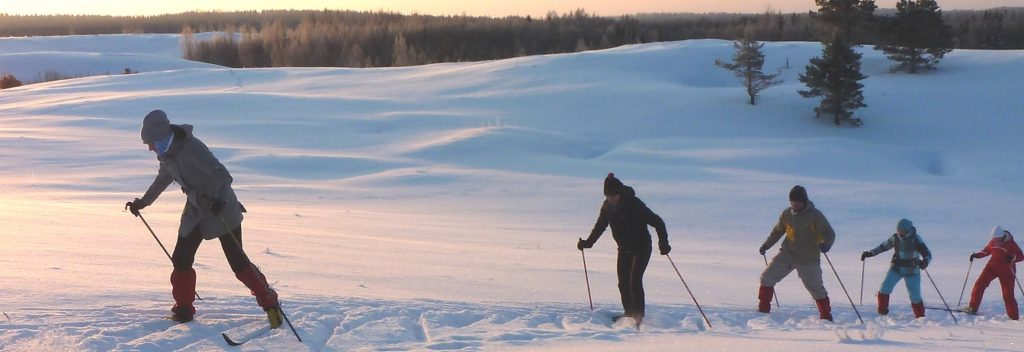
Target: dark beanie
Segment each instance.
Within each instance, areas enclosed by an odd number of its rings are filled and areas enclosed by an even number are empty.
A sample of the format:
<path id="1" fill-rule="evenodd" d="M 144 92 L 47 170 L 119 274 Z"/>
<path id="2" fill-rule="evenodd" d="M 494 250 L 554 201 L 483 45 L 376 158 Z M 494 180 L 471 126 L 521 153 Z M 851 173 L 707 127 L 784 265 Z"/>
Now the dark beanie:
<path id="1" fill-rule="evenodd" d="M 619 179 L 617 179 L 613 173 L 609 173 L 604 182 L 604 195 L 613 195 L 620 194 L 625 186 Z"/>
<path id="2" fill-rule="evenodd" d="M 805 203 L 809 202 L 808 198 L 807 193 L 805 188 L 799 185 L 795 185 L 791 190 L 789 194 L 789 201 L 797 201 Z"/>
<path id="3" fill-rule="evenodd" d="M 141 136 L 143 143 L 148 144 L 153 143 L 160 139 L 164 139 L 168 137 L 172 131 L 169 120 L 164 112 L 160 110 L 153 110 L 145 116 L 142 126 L 141 132 Z"/>

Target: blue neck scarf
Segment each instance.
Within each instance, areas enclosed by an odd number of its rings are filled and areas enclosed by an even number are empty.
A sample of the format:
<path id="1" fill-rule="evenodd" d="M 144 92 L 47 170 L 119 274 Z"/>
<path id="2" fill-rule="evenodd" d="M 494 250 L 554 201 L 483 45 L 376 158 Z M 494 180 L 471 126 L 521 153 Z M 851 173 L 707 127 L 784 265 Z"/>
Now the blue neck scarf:
<path id="1" fill-rule="evenodd" d="M 164 156 L 169 149 L 173 141 L 174 137 L 173 131 L 165 140 L 159 140 L 155 142 L 155 146 L 157 150 L 158 156 Z"/>

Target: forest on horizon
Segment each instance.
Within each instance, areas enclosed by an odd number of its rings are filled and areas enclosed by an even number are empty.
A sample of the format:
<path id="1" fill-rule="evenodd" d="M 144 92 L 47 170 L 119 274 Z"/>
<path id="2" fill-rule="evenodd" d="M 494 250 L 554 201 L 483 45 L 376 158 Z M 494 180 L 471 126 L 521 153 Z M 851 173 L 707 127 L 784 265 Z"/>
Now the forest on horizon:
<path id="1" fill-rule="evenodd" d="M 819 41 L 822 27 L 808 13 L 712 14 L 680 14 L 664 13 L 606 17 L 589 14 L 584 8 L 562 14 L 551 11 L 543 19 L 526 16 L 493 17 L 412 15 L 389 12 L 368 12 L 321 10 L 286 10 L 219 12 L 191 12 L 153 16 L 43 15 L 0 15 L 0 36 L 39 36 L 138 33 L 184 33 L 182 51 L 185 58 L 233 67 L 327 66 L 356 67 L 400 66 L 447 62 L 491 60 L 520 56 L 574 52 L 632 44 L 693 39 L 714 39 L 737 40 L 749 32 L 758 41 Z M 1024 7 L 981 10 L 942 11 L 943 22 L 950 27 L 955 49 L 1024 49 Z M 202 32 L 223 32 L 210 41 L 197 41 L 192 34 Z M 894 9 L 878 9 L 875 15 L 881 18 L 893 15 Z M 879 44 L 880 32 L 868 37 L 863 44 Z"/>

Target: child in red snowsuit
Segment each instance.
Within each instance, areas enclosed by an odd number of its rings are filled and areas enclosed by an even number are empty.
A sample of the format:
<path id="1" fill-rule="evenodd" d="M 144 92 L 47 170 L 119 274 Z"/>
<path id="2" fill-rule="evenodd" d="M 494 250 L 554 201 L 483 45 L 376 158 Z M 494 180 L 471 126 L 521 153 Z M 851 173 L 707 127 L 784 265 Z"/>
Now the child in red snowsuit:
<path id="1" fill-rule="evenodd" d="M 1007 314 L 1010 319 L 1019 320 L 1019 314 L 1014 292 L 1014 283 L 1016 278 L 1015 262 L 1024 261 L 1024 254 L 1020 248 L 1015 242 L 1011 233 L 998 226 L 992 229 L 992 238 L 984 249 L 976 253 L 971 254 L 970 258 L 971 262 L 976 258 L 981 258 L 991 255 L 990 259 L 977 280 L 972 290 L 970 302 L 967 311 L 971 313 L 977 313 L 985 290 L 994 278 L 999 279 Z"/>

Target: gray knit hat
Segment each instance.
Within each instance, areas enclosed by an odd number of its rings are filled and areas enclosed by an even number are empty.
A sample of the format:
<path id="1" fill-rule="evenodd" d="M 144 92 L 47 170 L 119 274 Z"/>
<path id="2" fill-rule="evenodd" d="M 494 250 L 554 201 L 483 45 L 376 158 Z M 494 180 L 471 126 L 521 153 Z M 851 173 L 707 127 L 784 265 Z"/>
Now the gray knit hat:
<path id="1" fill-rule="evenodd" d="M 141 132 L 141 136 L 143 143 L 148 144 L 153 143 L 158 140 L 163 138 L 167 138 L 172 131 L 169 120 L 166 115 L 162 110 L 153 110 L 146 115 L 143 122 Z"/>

